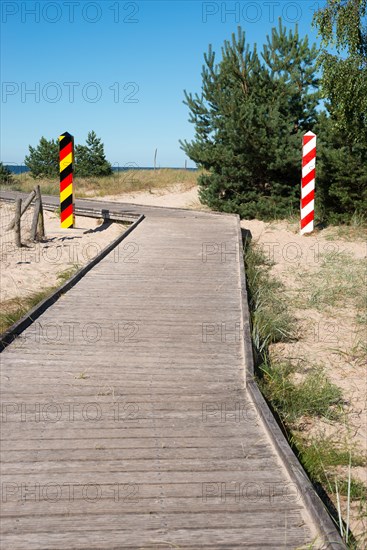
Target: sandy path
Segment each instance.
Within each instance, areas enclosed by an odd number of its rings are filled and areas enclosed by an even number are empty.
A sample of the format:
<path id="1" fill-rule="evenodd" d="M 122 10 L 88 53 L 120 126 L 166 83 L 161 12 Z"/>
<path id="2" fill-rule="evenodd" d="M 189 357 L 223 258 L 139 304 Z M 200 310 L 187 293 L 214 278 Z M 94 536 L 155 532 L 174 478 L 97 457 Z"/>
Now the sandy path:
<path id="1" fill-rule="evenodd" d="M 194 187 L 188 190 L 182 191 L 180 185 L 178 184 L 167 190 L 153 190 L 151 193 L 146 191 L 133 193 L 127 193 L 119 195 L 113 195 L 101 197 L 97 200 L 120 202 L 145 205 L 178 208 L 206 209 L 200 202 L 198 196 L 198 188 Z"/>

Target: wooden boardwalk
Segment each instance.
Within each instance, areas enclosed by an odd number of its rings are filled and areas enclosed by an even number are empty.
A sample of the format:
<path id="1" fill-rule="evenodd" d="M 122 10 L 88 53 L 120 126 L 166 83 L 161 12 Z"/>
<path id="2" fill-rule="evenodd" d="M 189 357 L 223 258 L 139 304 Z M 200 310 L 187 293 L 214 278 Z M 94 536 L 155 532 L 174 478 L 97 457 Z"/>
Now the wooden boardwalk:
<path id="1" fill-rule="evenodd" d="M 2 424 L 2 496 L 1 549 L 10 549 L 200 549 L 248 548 L 297 549 L 316 540 L 314 548 L 344 548 L 331 528 L 329 542 L 322 546 L 323 531 L 308 507 L 300 486 L 295 482 L 273 442 L 246 387 L 246 360 L 249 342 L 244 338 L 243 283 L 241 272 L 242 255 L 237 217 L 140 207 L 147 217 L 111 252 L 1 353 Z"/>

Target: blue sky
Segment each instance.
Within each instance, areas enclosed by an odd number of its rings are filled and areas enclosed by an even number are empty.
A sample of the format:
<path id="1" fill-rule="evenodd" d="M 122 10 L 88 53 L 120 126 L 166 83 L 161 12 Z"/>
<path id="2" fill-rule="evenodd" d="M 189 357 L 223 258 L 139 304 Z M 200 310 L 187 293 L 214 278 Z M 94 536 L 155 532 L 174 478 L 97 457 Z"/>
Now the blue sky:
<path id="1" fill-rule="evenodd" d="M 90 129 L 103 139 L 107 158 L 116 165 L 152 166 L 154 151 L 158 147 L 157 164 L 161 166 L 184 166 L 185 156 L 178 143 L 179 138 L 192 139 L 194 130 L 188 121 L 188 110 L 182 102 L 184 89 L 193 92 L 200 91 L 203 56 L 210 42 L 218 53 L 222 44 L 240 24 L 245 29 L 247 41 L 261 46 L 279 17 L 291 28 L 298 22 L 301 35 L 307 34 L 317 42 L 315 29 L 311 28 L 312 15 L 324 2 L 304 0 L 297 2 L 274 0 L 240 2 L 164 1 L 149 0 L 132 2 L 111 0 L 95 1 L 72 0 L 12 1 L 2 0 L 1 78 L 1 140 L 0 159 L 6 163 L 23 163 L 29 144 L 36 145 L 42 135 L 49 139 L 67 131 L 74 135 L 76 143 L 83 143 Z"/>

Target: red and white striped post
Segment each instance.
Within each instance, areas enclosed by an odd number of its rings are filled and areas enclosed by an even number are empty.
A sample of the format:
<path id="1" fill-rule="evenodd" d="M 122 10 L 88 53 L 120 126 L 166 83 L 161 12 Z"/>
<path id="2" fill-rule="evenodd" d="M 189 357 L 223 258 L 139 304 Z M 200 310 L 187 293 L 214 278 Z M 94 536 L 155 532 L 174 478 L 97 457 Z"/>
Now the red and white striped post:
<path id="1" fill-rule="evenodd" d="M 309 131 L 303 137 L 302 166 L 301 204 L 301 226 L 300 233 L 303 234 L 312 232 L 314 228 L 314 207 L 315 185 L 316 146 L 316 136 L 313 132 Z"/>

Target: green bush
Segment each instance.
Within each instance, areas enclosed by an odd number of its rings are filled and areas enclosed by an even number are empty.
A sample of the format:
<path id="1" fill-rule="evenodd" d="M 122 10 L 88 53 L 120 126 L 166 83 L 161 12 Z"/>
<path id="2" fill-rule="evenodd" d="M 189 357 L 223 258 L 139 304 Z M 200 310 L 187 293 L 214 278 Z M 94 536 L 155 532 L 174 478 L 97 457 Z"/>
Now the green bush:
<path id="1" fill-rule="evenodd" d="M 14 179 L 12 173 L 8 167 L 6 166 L 1 162 L 0 163 L 0 184 L 5 185 L 10 185 L 13 181 Z"/>
<path id="2" fill-rule="evenodd" d="M 317 136 L 316 192 L 316 199 L 320 205 L 325 220 L 330 223 L 347 223 L 358 217 L 362 222 L 367 210 L 367 143 L 351 143 L 346 140 L 344 135 L 337 128 L 330 117 L 327 117 L 326 113 L 321 113 L 315 129 Z"/>
<path id="3" fill-rule="evenodd" d="M 57 141 L 53 139 L 49 140 L 42 136 L 39 143 L 36 148 L 29 145 L 29 154 L 25 158 L 25 165 L 28 167 L 33 178 L 43 178 L 48 177 L 53 178 L 58 176 L 59 170 L 59 146 Z"/>

